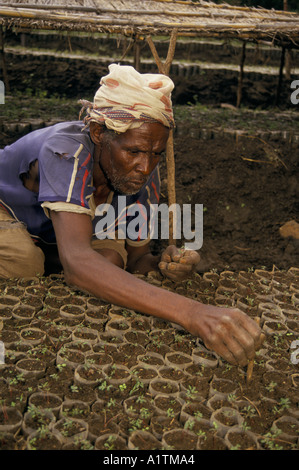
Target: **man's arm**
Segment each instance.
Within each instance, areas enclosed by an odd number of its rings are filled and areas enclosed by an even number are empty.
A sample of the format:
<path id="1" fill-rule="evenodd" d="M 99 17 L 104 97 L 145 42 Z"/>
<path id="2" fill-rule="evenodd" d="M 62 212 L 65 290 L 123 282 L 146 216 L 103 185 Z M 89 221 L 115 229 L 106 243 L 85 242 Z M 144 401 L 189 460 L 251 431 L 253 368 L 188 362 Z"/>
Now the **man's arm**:
<path id="1" fill-rule="evenodd" d="M 246 365 L 248 361 L 254 357 L 255 351 L 260 345 L 261 341 L 260 336 L 261 331 L 257 324 L 238 309 L 232 309 L 220 308 L 201 304 L 195 301 L 147 283 L 114 265 L 92 249 L 91 243 L 92 226 L 90 216 L 64 212 L 52 212 L 51 215 L 56 235 L 60 259 L 63 266 L 66 282 L 114 304 L 115 304 L 179 324 L 191 333 L 202 338 L 207 347 L 211 349 L 233 364 Z"/>

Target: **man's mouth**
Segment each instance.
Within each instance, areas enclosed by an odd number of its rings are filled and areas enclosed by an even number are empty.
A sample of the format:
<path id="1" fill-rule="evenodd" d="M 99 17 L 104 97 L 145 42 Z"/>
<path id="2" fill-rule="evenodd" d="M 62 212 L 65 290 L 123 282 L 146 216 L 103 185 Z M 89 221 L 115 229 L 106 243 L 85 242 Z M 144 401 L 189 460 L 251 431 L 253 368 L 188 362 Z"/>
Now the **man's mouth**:
<path id="1" fill-rule="evenodd" d="M 140 186 L 140 187 L 144 185 L 146 181 L 145 179 L 132 179 L 127 182 L 130 184 L 132 184 L 136 186 Z"/>

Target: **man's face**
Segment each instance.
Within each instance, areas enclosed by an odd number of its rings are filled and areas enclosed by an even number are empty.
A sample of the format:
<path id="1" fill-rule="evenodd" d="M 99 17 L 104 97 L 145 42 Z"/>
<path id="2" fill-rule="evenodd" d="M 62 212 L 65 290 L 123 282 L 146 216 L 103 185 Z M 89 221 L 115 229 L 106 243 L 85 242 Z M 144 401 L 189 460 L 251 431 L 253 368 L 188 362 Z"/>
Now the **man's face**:
<path id="1" fill-rule="evenodd" d="M 129 130 L 114 137 L 103 138 L 101 148 L 99 159 L 99 165 L 109 184 L 112 188 L 122 194 L 130 195 L 137 193 L 146 182 L 149 176 L 159 162 L 161 155 L 165 149 L 169 133 L 169 129 L 159 123 L 144 123 L 141 127 Z"/>

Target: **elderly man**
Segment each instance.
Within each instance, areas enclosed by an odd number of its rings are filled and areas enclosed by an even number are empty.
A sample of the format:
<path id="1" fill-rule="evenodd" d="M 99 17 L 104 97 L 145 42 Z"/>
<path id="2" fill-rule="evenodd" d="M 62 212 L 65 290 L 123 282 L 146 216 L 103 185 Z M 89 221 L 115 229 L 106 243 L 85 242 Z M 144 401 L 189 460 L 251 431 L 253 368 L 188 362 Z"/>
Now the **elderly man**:
<path id="1" fill-rule="evenodd" d="M 171 101 L 172 81 L 162 74 L 140 74 L 131 67 L 111 64 L 108 75 L 102 79 L 93 103 L 82 101 L 87 113 L 84 122 L 70 122 L 35 131 L 0 152 L 0 277 L 21 277 L 42 274 L 44 269 L 44 254 L 33 240 L 43 239 L 47 243 L 57 243 L 60 258 L 66 281 L 107 301 L 179 324 L 193 334 L 200 336 L 206 345 L 233 364 L 246 365 L 261 343 L 261 332 L 257 324 L 238 309 L 225 309 L 203 304 L 149 284 L 132 275 L 133 272 L 145 273 L 158 268 L 163 274 L 173 279 L 180 279 L 193 271 L 200 258 L 195 251 L 180 251 L 173 247 L 167 247 L 160 260 L 149 252 L 149 238 L 124 238 L 121 234 L 123 217 L 134 203 L 145 207 L 157 202 L 159 189 L 158 162 L 165 149 L 170 129 L 174 125 Z M 100 220 L 96 208 L 105 205 L 117 209 L 120 195 L 126 196 L 125 206 L 114 221 L 115 238 L 98 236 L 97 229 Z"/>

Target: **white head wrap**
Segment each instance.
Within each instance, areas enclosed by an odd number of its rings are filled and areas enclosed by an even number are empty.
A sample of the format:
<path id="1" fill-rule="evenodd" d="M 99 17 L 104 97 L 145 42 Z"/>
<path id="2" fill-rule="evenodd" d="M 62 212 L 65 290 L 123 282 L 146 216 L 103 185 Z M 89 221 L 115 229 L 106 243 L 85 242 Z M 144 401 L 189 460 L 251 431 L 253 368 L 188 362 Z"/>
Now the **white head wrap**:
<path id="1" fill-rule="evenodd" d="M 171 92 L 174 87 L 172 80 L 164 74 L 141 74 L 135 70 L 132 66 L 123 66 L 112 63 L 109 67 L 109 74 L 103 77 L 100 82 L 100 87 L 94 97 L 94 103 L 82 100 L 81 102 L 87 113 L 84 122 L 88 124 L 90 121 L 94 121 L 118 132 L 124 132 L 130 128 L 139 127 L 145 122 L 160 122 L 169 128 L 174 127 L 174 122 L 171 98 Z"/>

